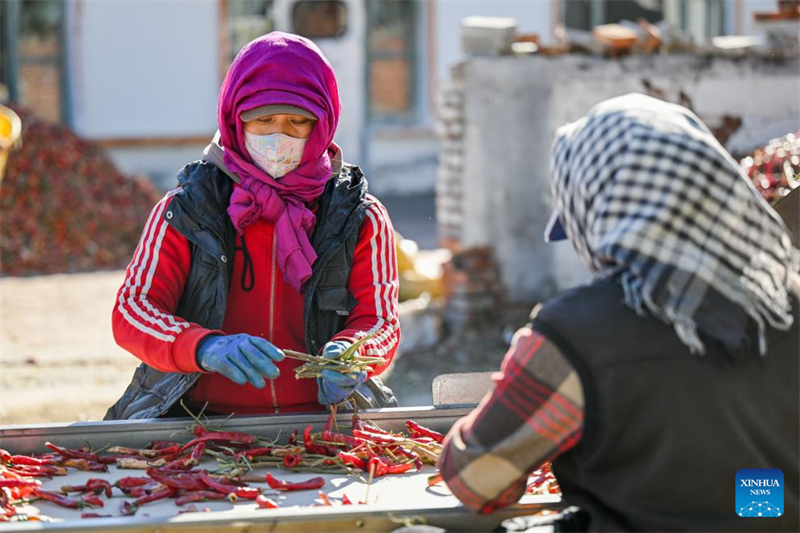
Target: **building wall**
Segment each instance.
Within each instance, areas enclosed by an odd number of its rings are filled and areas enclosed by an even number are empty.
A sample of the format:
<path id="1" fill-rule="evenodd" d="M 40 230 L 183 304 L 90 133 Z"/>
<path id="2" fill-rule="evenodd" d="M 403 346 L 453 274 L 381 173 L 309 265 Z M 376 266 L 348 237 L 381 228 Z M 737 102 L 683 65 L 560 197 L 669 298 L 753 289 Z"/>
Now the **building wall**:
<path id="1" fill-rule="evenodd" d="M 205 0 L 189 2 L 109 2 L 97 0 L 69 2 L 68 26 L 74 129 L 78 134 L 91 139 L 194 136 L 212 134 L 216 128 L 216 103 L 220 81 L 219 77 L 218 26 L 219 6 L 217 0 Z"/>
<path id="2" fill-rule="evenodd" d="M 644 92 L 645 79 L 652 93 L 672 102 L 686 101 L 711 128 L 718 127 L 726 116 L 741 120 L 742 126 L 727 140 L 729 150 L 747 151 L 772 138 L 797 129 L 800 119 L 800 100 L 796 97 L 800 79 L 800 61 L 772 62 L 753 59 L 737 60 L 680 55 L 662 56 L 636 56 L 614 61 L 594 57 L 571 55 L 558 58 L 483 58 L 465 62 L 459 83 L 463 92 L 462 149 L 450 152 L 450 159 L 461 157 L 461 161 L 448 161 L 448 167 L 441 175 L 450 181 L 440 192 L 453 191 L 461 197 L 449 202 L 438 200 L 439 209 L 453 210 L 436 214 L 440 221 L 449 221 L 448 234 L 459 238 L 461 248 L 492 246 L 497 257 L 507 297 L 513 301 L 536 301 L 587 279 L 589 275 L 568 243 L 548 245 L 543 242 L 543 231 L 551 211 L 549 180 L 549 153 L 555 129 L 584 115 L 597 102 L 630 92 Z M 453 169 L 461 168 L 460 183 L 453 184 Z M 452 228 L 453 221 L 457 221 L 461 228 Z"/>

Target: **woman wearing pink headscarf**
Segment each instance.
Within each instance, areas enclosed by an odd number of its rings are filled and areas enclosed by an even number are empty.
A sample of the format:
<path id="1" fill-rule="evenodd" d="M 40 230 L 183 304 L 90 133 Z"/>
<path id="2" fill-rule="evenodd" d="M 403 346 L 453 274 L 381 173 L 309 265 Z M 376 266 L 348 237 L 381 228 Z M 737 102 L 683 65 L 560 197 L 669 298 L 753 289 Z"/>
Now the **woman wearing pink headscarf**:
<path id="1" fill-rule="evenodd" d="M 328 61 L 310 40 L 275 31 L 248 44 L 238 53 L 223 82 L 218 103 L 219 132 L 200 160 L 186 166 L 178 175 L 179 187 L 171 191 L 153 209 L 118 294 L 112 317 L 116 342 L 143 361 L 126 393 L 107 413 L 106 419 L 147 418 L 172 414 L 180 398 L 196 408 L 208 403 L 207 412 L 224 414 L 316 410 L 352 397 L 365 406 L 396 405 L 392 392 L 366 373 L 342 374 L 326 370 L 318 380 L 296 379 L 293 370 L 300 362 L 285 359 L 281 348 L 338 357 L 359 337 L 371 336 L 359 349 L 362 355 L 385 358 L 386 363 L 375 374 L 387 368 L 400 336 L 397 309 L 398 282 L 393 229 L 385 208 L 367 192 L 366 180 L 358 167 L 343 163 L 341 150 L 333 141 L 341 110 L 335 75 Z"/>

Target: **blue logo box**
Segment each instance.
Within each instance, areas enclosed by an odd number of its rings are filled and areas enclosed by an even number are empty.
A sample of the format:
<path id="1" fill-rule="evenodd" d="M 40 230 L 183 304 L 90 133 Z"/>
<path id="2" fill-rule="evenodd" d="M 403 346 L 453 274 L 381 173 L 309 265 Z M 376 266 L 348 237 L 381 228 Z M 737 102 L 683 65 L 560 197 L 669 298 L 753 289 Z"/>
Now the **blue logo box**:
<path id="1" fill-rule="evenodd" d="M 740 469 L 736 475 L 736 514 L 741 517 L 751 517 L 760 518 L 779 517 L 784 513 L 784 473 L 778 469 Z"/>

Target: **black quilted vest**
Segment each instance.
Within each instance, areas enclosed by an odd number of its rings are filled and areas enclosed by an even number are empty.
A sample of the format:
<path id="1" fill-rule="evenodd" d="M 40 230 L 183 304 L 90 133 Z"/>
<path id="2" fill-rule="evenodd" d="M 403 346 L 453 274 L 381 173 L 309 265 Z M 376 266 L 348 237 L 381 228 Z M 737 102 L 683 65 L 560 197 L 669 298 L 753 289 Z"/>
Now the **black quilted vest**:
<path id="1" fill-rule="evenodd" d="M 226 212 L 233 189 L 233 181 L 212 163 L 197 161 L 186 166 L 177 175 L 181 190 L 174 196 L 164 216 L 166 221 L 190 241 L 192 252 L 192 264 L 176 314 L 186 320 L 211 329 L 222 329 L 233 266 L 235 230 Z M 357 166 L 344 165 L 338 177 L 330 180 L 319 200 L 317 222 L 311 242 L 318 256 L 311 277 L 303 287 L 306 346 L 308 353 L 318 353 L 322 346 L 344 327 L 344 322 L 356 303 L 347 287 L 354 251 L 369 203 L 367 199 L 367 181 Z M 195 383 L 201 374 L 164 373 L 142 363 L 136 370 L 131 383 L 120 399 L 108 411 L 105 420 L 154 418 L 164 415 Z M 388 399 L 371 406 L 384 406 L 396 403 L 389 390 L 370 381 L 367 382 L 376 393 L 388 395 Z"/>
<path id="2" fill-rule="evenodd" d="M 570 360 L 580 376 L 585 395 L 585 423 L 581 442 L 554 461 L 553 468 L 568 504 L 580 506 L 589 516 L 589 531 L 800 531 L 798 512 L 800 465 L 798 457 L 800 426 L 800 335 L 797 299 L 793 301 L 794 326 L 788 331 L 769 330 L 767 356 L 754 355 L 734 364 L 719 346 L 707 341 L 705 356 L 694 355 L 680 342 L 672 326 L 650 316 L 640 316 L 625 305 L 622 285 L 611 282 L 598 282 L 563 293 L 547 302 L 534 318 L 534 328 L 552 340 Z M 744 468 L 776 468 L 784 471 L 784 515 L 779 518 L 744 518 L 737 516 L 735 492 L 737 471 Z"/>

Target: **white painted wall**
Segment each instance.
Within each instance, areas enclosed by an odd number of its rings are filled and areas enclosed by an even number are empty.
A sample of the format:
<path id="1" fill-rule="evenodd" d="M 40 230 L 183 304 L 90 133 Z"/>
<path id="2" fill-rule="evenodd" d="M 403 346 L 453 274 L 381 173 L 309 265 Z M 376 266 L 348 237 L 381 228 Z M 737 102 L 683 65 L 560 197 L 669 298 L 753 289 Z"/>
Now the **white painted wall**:
<path id="1" fill-rule="evenodd" d="M 543 232 L 551 210 L 549 170 L 550 150 L 555 129 L 579 118 L 600 101 L 631 92 L 644 92 L 643 79 L 663 92 L 667 100 L 678 103 L 681 90 L 689 97 L 698 116 L 710 126 L 718 126 L 725 114 L 741 118 L 742 126 L 725 145 L 730 151 L 747 152 L 773 138 L 796 130 L 800 121 L 800 101 L 797 97 L 800 84 L 800 60 L 778 63 L 752 58 L 739 60 L 674 54 L 666 56 L 633 56 L 615 61 L 572 54 L 557 58 L 479 58 L 468 61 L 464 68 L 465 116 L 462 247 L 492 246 L 500 264 L 502 280 L 510 301 L 537 301 L 586 279 L 587 271 L 568 244 L 548 245 L 543 242 Z"/>
<path id="2" fill-rule="evenodd" d="M 193 136 L 213 133 L 216 128 L 216 102 L 220 84 L 219 73 L 218 29 L 219 3 L 215 0 L 141 2 L 132 0 L 107 1 L 99 0 L 78 0 L 67 3 L 68 50 L 75 131 L 80 135 L 89 138 Z"/>
<path id="3" fill-rule="evenodd" d="M 552 36 L 553 0 L 428 0 L 435 2 L 436 62 L 436 71 L 439 80 L 450 78 L 449 68 L 463 58 L 461 43 L 461 21 L 468 16 L 485 16 L 512 17 L 518 21 L 518 33 L 538 33 L 542 40 L 549 41 Z"/>

